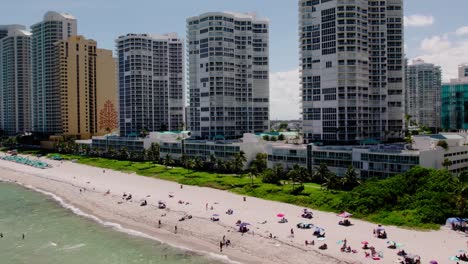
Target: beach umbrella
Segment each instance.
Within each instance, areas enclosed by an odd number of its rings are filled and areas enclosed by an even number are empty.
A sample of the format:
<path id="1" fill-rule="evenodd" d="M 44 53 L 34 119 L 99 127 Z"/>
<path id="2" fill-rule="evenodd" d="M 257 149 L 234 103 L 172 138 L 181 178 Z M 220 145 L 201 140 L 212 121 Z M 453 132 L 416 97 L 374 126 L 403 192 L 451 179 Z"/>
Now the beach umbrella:
<path id="1" fill-rule="evenodd" d="M 434 260 L 433 260 L 428 263 L 430 264 L 438 264 L 438 262 Z"/>
<path id="2" fill-rule="evenodd" d="M 459 258 L 455 256 L 451 256 L 449 259 L 449 260 L 454 261 L 459 261 L 460 259 Z"/>
<path id="3" fill-rule="evenodd" d="M 250 225 L 250 223 L 242 223 L 239 225 L 244 227 Z"/>
<path id="4" fill-rule="evenodd" d="M 352 214 L 345 211 L 341 212 L 343 213 L 338 214 L 338 216 L 344 218 L 348 218 L 352 216 Z"/>
<path id="5" fill-rule="evenodd" d="M 165 203 L 163 204 L 167 203 L 163 200 L 159 200 L 158 203 Z"/>
<path id="6" fill-rule="evenodd" d="M 325 237 L 321 237 L 316 240 L 321 241 L 322 241 L 326 239 Z"/>
<path id="7" fill-rule="evenodd" d="M 286 215 L 282 213 L 279 213 L 275 216 L 279 217 L 283 217 Z"/>
<path id="8" fill-rule="evenodd" d="M 368 241 L 362 241 L 361 244 L 366 245 L 370 244 L 369 243 Z"/>
<path id="9" fill-rule="evenodd" d="M 220 215 L 218 214 L 214 214 L 211 216 L 217 217 Z"/>

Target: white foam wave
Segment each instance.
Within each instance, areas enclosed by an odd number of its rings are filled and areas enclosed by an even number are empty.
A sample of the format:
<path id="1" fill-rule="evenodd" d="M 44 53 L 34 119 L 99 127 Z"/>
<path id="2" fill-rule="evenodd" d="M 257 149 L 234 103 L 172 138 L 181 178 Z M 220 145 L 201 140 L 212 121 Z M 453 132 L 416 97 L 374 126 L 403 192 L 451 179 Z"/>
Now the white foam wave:
<path id="1" fill-rule="evenodd" d="M 65 202 L 61 197 L 53 193 L 34 187 L 34 186 L 22 184 L 21 182 L 15 182 L 15 183 L 23 186 L 37 192 L 41 193 L 50 197 L 57 201 L 62 207 L 71 210 L 75 214 L 92 220 L 106 227 L 109 227 L 120 232 L 125 233 L 130 235 L 144 238 L 159 242 L 160 243 L 165 244 L 178 249 L 204 255 L 212 259 L 218 260 L 227 263 L 238 264 L 242 264 L 242 263 L 232 260 L 227 256 L 205 251 L 198 250 L 194 250 L 186 247 L 165 242 L 157 238 L 142 232 L 127 228 L 122 227 L 120 224 L 112 222 L 104 221 L 94 215 L 88 214 L 84 212 L 78 208 Z"/>
<path id="2" fill-rule="evenodd" d="M 86 244 L 82 243 L 80 244 L 68 246 L 64 246 L 66 247 L 62 248 L 62 250 L 72 250 L 80 248 L 86 246 Z"/>

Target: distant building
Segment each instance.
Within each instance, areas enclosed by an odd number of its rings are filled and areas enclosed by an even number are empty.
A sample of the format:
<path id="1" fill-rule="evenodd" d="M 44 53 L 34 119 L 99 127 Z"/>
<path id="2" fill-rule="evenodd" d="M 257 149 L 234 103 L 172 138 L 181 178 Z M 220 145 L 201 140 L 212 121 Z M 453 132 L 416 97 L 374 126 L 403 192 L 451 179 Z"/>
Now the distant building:
<path id="1" fill-rule="evenodd" d="M 335 0 L 299 0 L 299 23 L 302 111 L 304 136 L 305 142 L 322 142 L 352 144 L 363 139 L 385 140 L 402 138 L 404 126 L 404 85 L 403 0 L 382 1 L 372 0 L 355 0 L 351 1 Z"/>
<path id="2" fill-rule="evenodd" d="M 31 70 L 30 52 L 31 46 L 31 33 L 25 30 L 25 26 L 15 25 L 9 25 L 5 26 L 0 26 L 0 127 L 6 135 L 15 135 L 19 133 L 31 132 Z"/>
<path id="3" fill-rule="evenodd" d="M 110 50 L 98 49 L 97 44 L 94 40 L 89 40 L 81 36 L 73 36 L 68 39 L 56 42 L 56 48 L 58 79 L 58 84 L 60 88 L 62 133 L 66 136 L 74 136 L 81 139 L 88 139 L 92 137 L 118 131 L 117 92 L 115 70 L 116 66 L 115 61 Z"/>
<path id="4" fill-rule="evenodd" d="M 33 131 L 48 134 L 61 134 L 62 132 L 60 87 L 57 85 L 56 56 L 54 56 L 55 48 L 55 43 L 60 40 L 65 40 L 72 36 L 77 35 L 77 21 L 72 15 L 65 13 L 60 13 L 49 11 L 44 16 L 42 21 L 31 26 L 32 33 L 31 50 L 32 78 L 32 95 L 32 117 Z"/>
<path id="5" fill-rule="evenodd" d="M 427 63 L 421 60 L 415 60 L 412 65 L 409 65 L 406 69 L 406 114 L 411 116 L 410 120 L 415 122 L 420 126 L 425 126 L 434 130 L 440 128 L 441 97 L 441 68 L 433 64 Z"/>
<path id="6" fill-rule="evenodd" d="M 245 14 L 225 12 L 206 13 L 187 19 L 187 34 L 189 65 L 189 119 L 188 127 L 197 139 L 212 140 L 216 138 L 235 139 L 242 138 L 244 133 L 254 133 L 267 131 L 269 126 L 269 20 L 257 18 L 254 14 Z"/>
<path id="7" fill-rule="evenodd" d="M 143 131 L 157 131 L 180 130 L 184 128 L 185 101 L 184 50 L 183 40 L 175 33 L 164 35 L 138 34 L 128 34 L 120 37 L 116 40 L 118 60 L 119 99 L 120 117 L 120 134 L 123 136 L 139 134 Z"/>
<path id="8" fill-rule="evenodd" d="M 468 129 L 468 65 L 460 65 L 459 70 L 459 79 L 453 79 L 448 83 L 444 83 L 442 86 L 442 99 L 441 114 L 441 125 L 444 130 L 464 130 Z"/>

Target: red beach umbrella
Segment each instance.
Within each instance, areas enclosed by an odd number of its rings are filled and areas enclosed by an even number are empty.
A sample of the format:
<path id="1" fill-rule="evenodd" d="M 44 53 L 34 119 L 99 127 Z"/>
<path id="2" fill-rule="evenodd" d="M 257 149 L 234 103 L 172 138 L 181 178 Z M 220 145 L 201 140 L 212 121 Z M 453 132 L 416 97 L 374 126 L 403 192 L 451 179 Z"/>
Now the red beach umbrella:
<path id="1" fill-rule="evenodd" d="M 286 215 L 282 213 L 278 213 L 277 216 L 278 217 L 283 217 Z"/>

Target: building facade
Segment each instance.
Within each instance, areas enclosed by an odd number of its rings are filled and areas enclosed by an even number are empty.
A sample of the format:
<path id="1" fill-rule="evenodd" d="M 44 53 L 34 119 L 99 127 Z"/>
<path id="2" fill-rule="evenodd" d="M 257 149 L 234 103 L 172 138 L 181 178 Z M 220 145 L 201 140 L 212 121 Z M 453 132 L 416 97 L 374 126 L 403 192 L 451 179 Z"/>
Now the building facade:
<path id="1" fill-rule="evenodd" d="M 30 72 L 31 62 L 30 64 L 31 33 L 25 30 L 25 26 L 15 25 L 9 26 L 0 26 L 0 127 L 6 135 L 15 135 L 20 133 L 31 132 L 31 101 L 30 90 L 31 76 Z"/>
<path id="2" fill-rule="evenodd" d="M 97 43 L 93 40 L 89 40 L 81 36 L 73 36 L 68 39 L 56 42 L 56 48 L 58 80 L 60 89 L 61 121 L 62 126 L 61 130 L 64 136 L 74 136 L 81 139 L 88 139 L 94 136 L 103 135 L 107 133 L 116 132 L 118 128 L 117 95 L 116 77 L 115 74 L 116 64 L 111 51 L 97 48 Z"/>
<path id="3" fill-rule="evenodd" d="M 464 130 L 468 129 L 468 65 L 459 65 L 459 79 L 453 79 L 449 82 L 442 85 L 442 93 L 441 98 L 442 103 L 441 110 L 441 125 L 444 130 Z"/>
<path id="4" fill-rule="evenodd" d="M 404 81 L 403 20 L 403 0 L 358 0 L 354 1 L 332 0 L 327 1 L 311 0 L 299 0 L 299 24 L 302 112 L 305 142 L 323 141 L 328 142 L 354 142 L 364 139 L 386 140 L 403 137 L 404 119 Z"/>
<path id="5" fill-rule="evenodd" d="M 184 62 L 184 48 L 183 41 L 174 33 L 165 35 L 133 34 L 119 37 L 116 41 L 118 57 L 118 79 L 119 87 L 120 129 L 121 135 L 138 134 L 145 130 L 152 131 L 183 130 L 184 126 L 185 105 Z"/>
<path id="6" fill-rule="evenodd" d="M 32 33 L 31 48 L 32 80 L 32 95 L 32 131 L 48 134 L 60 134 L 62 130 L 60 98 L 60 88 L 57 81 L 58 79 L 56 68 L 55 43 L 60 40 L 65 40 L 77 34 L 77 20 L 69 14 L 65 13 L 59 13 L 50 11 L 45 14 L 42 21 L 31 26 Z"/>
<path id="7" fill-rule="evenodd" d="M 433 64 L 427 63 L 421 60 L 417 60 L 406 68 L 406 114 L 410 116 L 410 120 L 415 122 L 420 126 L 425 126 L 435 130 L 440 128 L 441 113 L 441 68 Z"/>
<path id="8" fill-rule="evenodd" d="M 195 138 L 212 140 L 216 138 L 234 139 L 241 138 L 244 133 L 253 133 L 267 131 L 269 127 L 269 22 L 264 19 L 259 19 L 253 14 L 243 14 L 224 12 L 217 12 L 213 13 L 207 13 L 187 19 L 187 39 L 189 62 L 189 111 L 188 126 Z"/>

